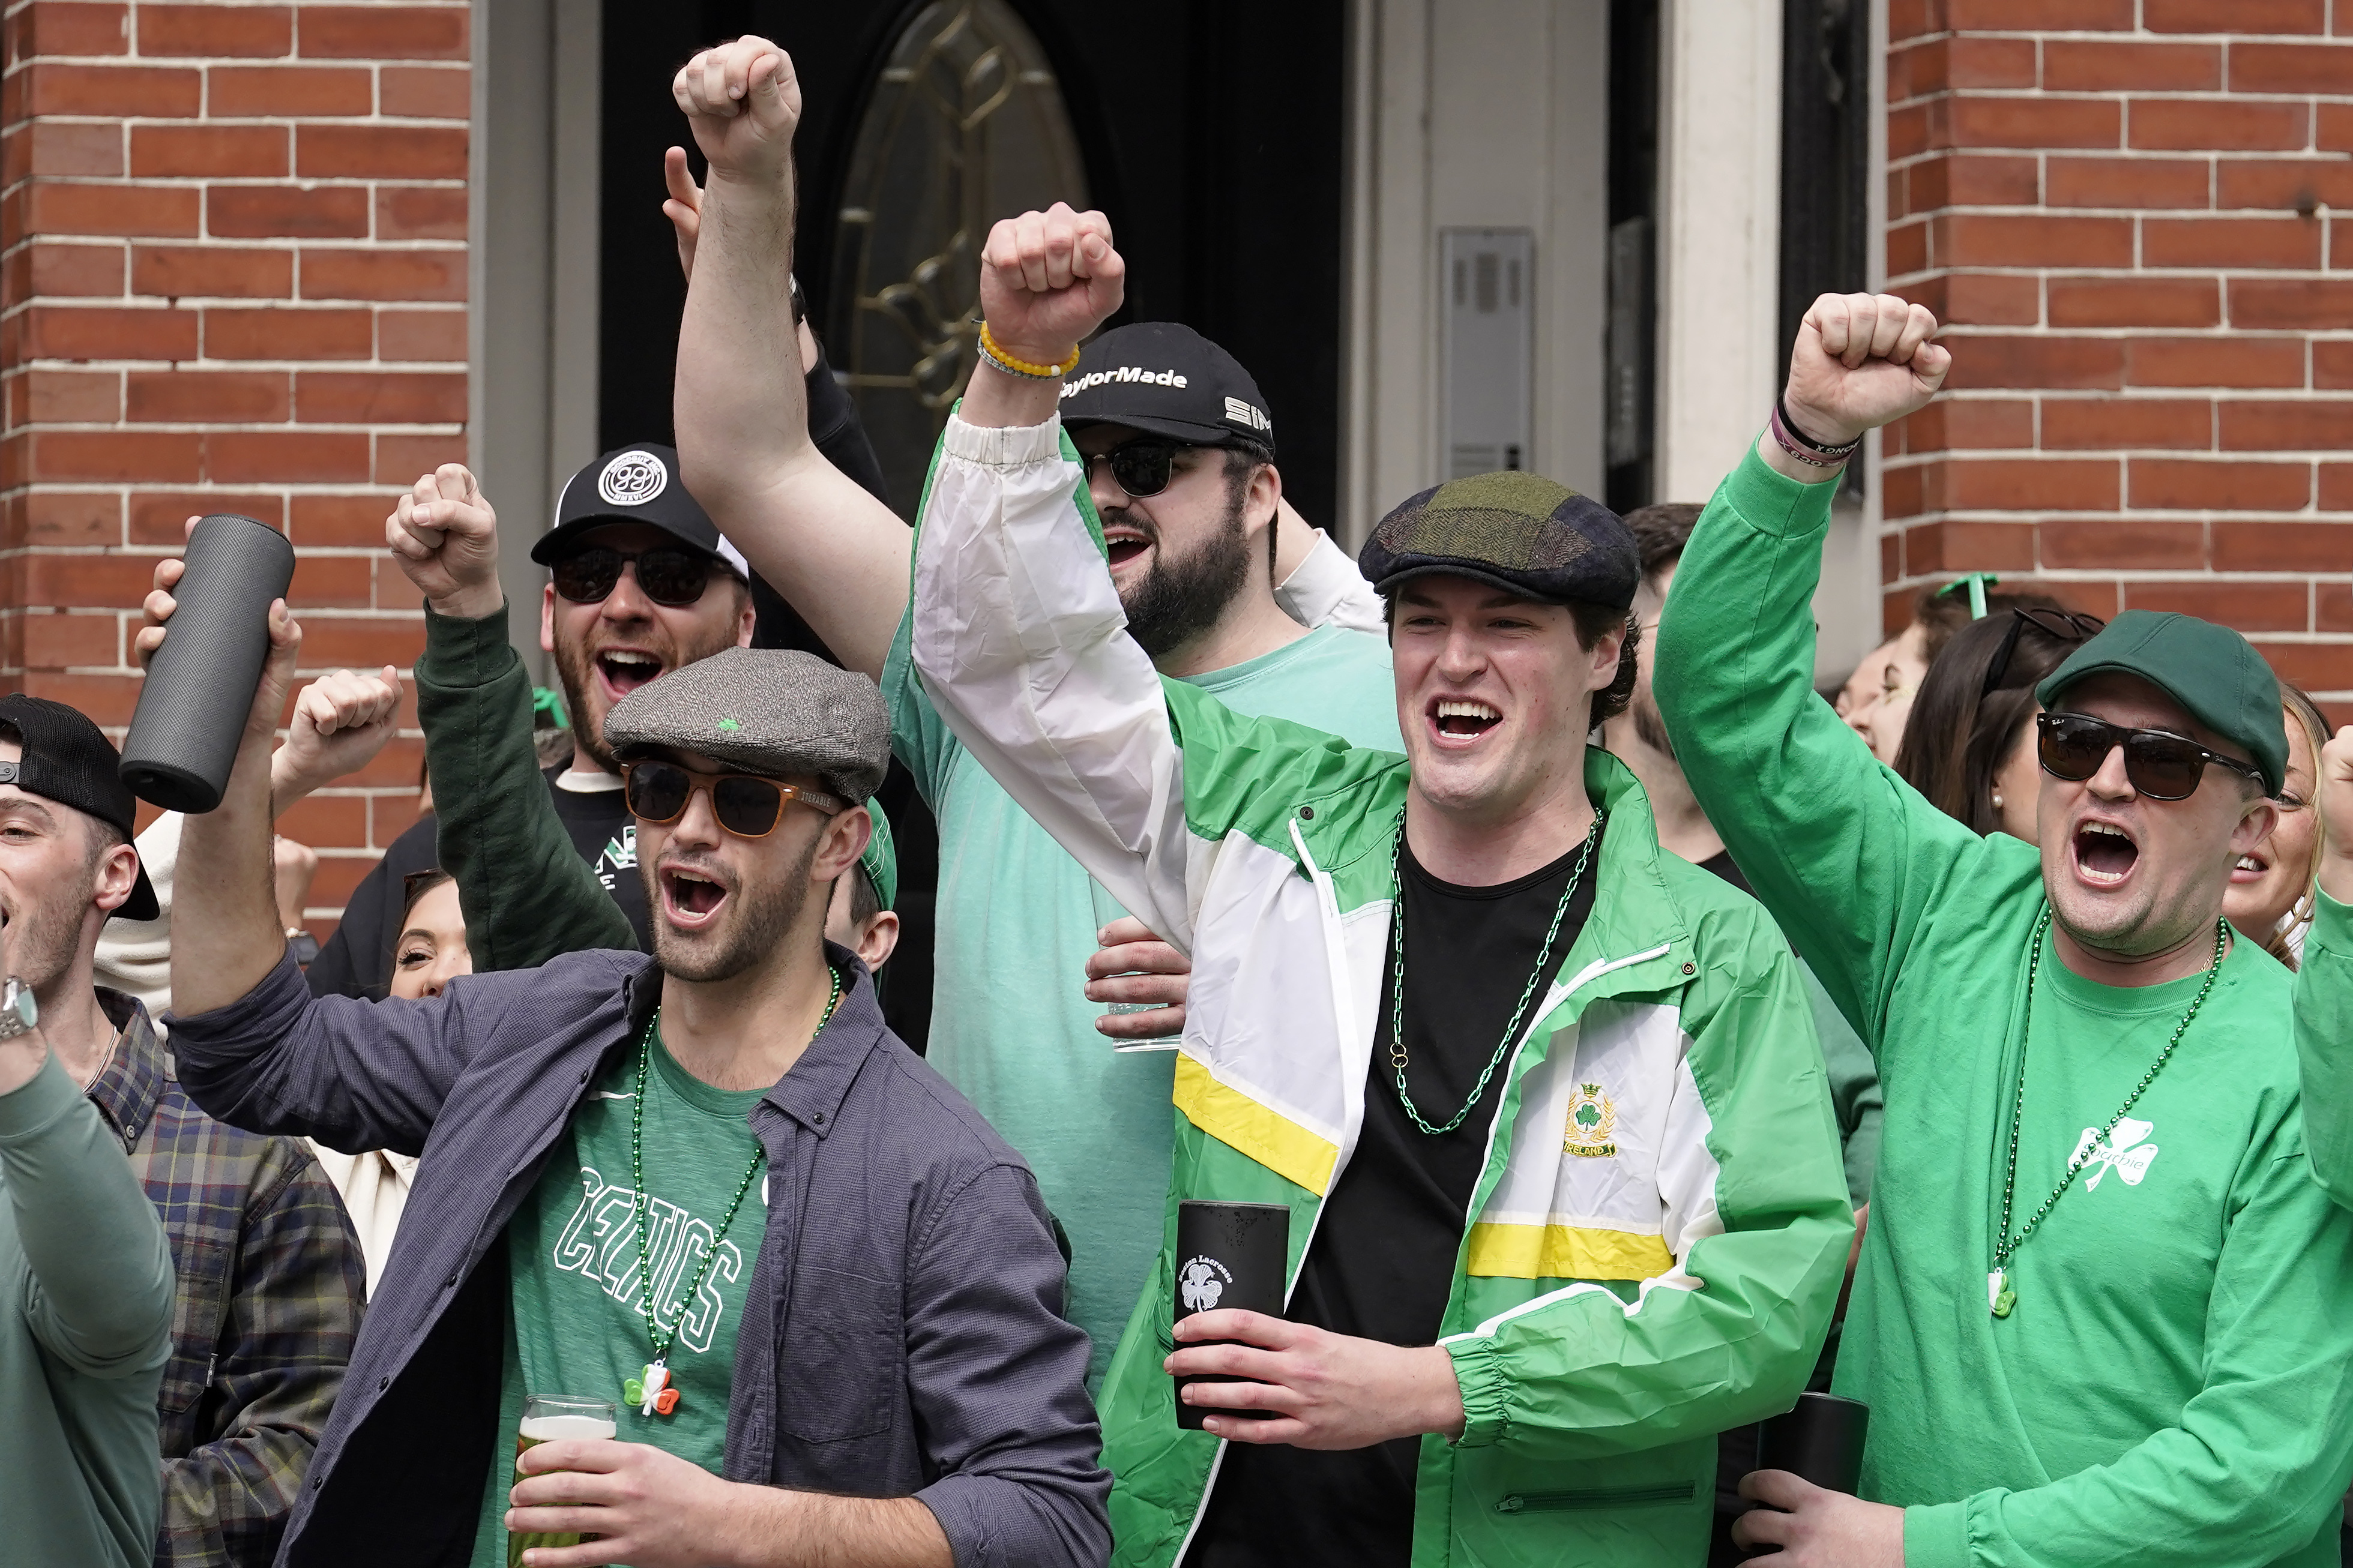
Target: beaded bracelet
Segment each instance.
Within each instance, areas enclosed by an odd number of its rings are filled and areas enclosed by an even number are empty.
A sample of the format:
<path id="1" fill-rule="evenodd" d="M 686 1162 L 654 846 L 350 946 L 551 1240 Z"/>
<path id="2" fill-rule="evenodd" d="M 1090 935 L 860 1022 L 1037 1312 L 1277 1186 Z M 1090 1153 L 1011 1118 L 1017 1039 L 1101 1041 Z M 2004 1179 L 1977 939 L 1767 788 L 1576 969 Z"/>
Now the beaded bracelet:
<path id="1" fill-rule="evenodd" d="M 1018 359 L 1002 350 L 985 321 L 979 326 L 978 345 L 982 358 L 1001 372 L 1021 378 L 1047 380 L 1061 379 L 1077 367 L 1081 355 L 1080 350 L 1074 347 L 1066 360 L 1056 363 L 1040 364 Z"/>

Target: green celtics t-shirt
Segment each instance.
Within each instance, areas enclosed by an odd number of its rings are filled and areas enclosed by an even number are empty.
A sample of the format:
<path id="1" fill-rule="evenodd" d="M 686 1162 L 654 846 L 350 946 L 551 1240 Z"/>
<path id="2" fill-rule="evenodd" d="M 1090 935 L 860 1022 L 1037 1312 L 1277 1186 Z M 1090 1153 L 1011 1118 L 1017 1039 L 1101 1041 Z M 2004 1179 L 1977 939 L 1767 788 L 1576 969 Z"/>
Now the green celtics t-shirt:
<path id="1" fill-rule="evenodd" d="M 526 1392 L 606 1399 L 618 1405 L 618 1439 L 654 1445 L 716 1474 L 723 1468 L 736 1331 L 766 1217 L 765 1170 L 755 1172 L 724 1237 L 713 1240 L 759 1149 L 746 1119 L 765 1090 L 725 1091 L 702 1083 L 679 1066 L 655 1032 L 644 1111 L 642 1163 L 648 1190 L 645 1267 L 641 1270 L 631 1144 L 638 1055 L 630 1051 L 574 1114 L 567 1137 L 507 1228 L 511 1286 L 508 1344 L 503 1361 L 500 1432 L 473 1553 L 472 1568 L 505 1568 L 505 1514 L 513 1463 L 513 1437 Z M 652 1354 L 640 1306 L 649 1271 L 656 1323 L 664 1335 L 677 1328 L 666 1363 L 681 1397 L 671 1415 L 646 1415 L 624 1401 L 624 1382 L 638 1378 Z"/>

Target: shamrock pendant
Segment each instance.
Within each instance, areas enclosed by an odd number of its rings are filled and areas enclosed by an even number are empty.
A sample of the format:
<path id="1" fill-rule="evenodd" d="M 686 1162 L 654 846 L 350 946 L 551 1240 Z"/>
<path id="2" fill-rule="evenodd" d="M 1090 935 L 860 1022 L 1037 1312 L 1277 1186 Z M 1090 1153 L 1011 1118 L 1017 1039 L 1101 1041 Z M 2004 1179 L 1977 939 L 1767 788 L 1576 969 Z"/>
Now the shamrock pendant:
<path id="1" fill-rule="evenodd" d="M 2010 1286 L 2005 1270 L 1996 1269 L 1988 1275 L 1989 1301 L 1991 1313 L 1996 1318 L 2008 1318 L 2016 1305 L 2016 1292 Z"/>
<path id="2" fill-rule="evenodd" d="M 623 1392 L 625 1402 L 638 1406 L 641 1416 L 670 1415 L 677 1408 L 681 1396 L 677 1389 L 670 1385 L 670 1374 L 663 1362 L 659 1360 L 644 1365 L 638 1377 L 624 1380 Z"/>

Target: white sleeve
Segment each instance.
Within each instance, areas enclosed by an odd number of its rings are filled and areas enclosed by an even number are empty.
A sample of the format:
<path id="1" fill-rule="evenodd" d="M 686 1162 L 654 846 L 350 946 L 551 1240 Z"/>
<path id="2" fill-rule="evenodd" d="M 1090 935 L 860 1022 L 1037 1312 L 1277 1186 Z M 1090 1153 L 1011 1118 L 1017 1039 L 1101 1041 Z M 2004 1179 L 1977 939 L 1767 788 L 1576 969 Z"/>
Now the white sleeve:
<path id="1" fill-rule="evenodd" d="M 1388 631 L 1380 598 L 1352 560 L 1323 529 L 1317 528 L 1315 544 L 1308 555 L 1273 594 L 1279 605 L 1295 621 L 1313 629 L 1327 624 L 1386 637 Z"/>
<path id="2" fill-rule="evenodd" d="M 1000 784 L 1130 912 L 1183 952 L 1192 946 L 1183 769 L 1156 669 L 1131 637 L 1100 545 L 1075 501 L 1083 473 L 1060 454 L 1059 418 L 1030 427 L 980 428 L 951 416 L 918 531 L 913 567 L 912 658 L 933 704 L 962 742 Z"/>

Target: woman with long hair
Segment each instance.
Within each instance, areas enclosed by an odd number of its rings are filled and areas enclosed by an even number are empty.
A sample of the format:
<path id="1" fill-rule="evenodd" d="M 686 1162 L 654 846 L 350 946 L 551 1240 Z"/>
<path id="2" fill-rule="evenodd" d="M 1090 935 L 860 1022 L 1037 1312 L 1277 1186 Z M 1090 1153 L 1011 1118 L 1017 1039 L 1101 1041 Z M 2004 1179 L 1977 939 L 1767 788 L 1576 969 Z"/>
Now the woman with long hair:
<path id="1" fill-rule="evenodd" d="M 1970 622 L 1951 636 L 1919 683 L 1893 766 L 1932 804 L 1981 835 L 1998 831 L 2035 843 L 2039 777 L 2033 721 L 2041 710 L 2033 689 L 2104 623 L 2099 618 L 2069 612 L 2047 603 L 2013 607 Z"/>
<path id="2" fill-rule="evenodd" d="M 2313 803 L 2318 754 L 2333 731 L 2309 696 L 2284 679 L 2280 684 L 2290 752 L 2284 787 L 2274 802 L 2279 812 L 2272 835 L 2239 861 L 2224 898 L 2223 913 L 2233 928 L 2294 969 L 2299 965 L 2304 933 L 2314 913 L 2316 881 L 2326 843 L 2325 826 Z"/>

